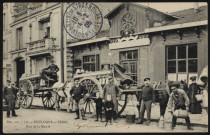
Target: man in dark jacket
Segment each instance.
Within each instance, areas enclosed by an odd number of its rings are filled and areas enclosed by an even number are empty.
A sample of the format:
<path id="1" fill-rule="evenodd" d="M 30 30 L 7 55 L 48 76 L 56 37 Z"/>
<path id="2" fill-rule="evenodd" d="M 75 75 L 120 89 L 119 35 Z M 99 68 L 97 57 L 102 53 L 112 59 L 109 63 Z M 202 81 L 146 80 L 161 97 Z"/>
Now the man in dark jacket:
<path id="1" fill-rule="evenodd" d="M 152 102 L 156 101 L 155 100 L 155 94 L 153 88 L 149 85 L 150 83 L 150 78 L 145 78 L 144 80 L 144 84 L 145 84 L 143 88 L 142 89 L 141 100 L 142 98 L 140 109 L 140 117 L 139 122 L 136 123 L 139 124 L 143 124 L 143 121 L 145 109 L 146 109 L 147 113 L 147 121 L 146 123 L 149 127 L 150 123 L 151 109 Z"/>
<path id="2" fill-rule="evenodd" d="M 174 82 L 171 86 L 172 94 L 171 92 L 169 100 L 168 102 L 168 106 L 169 112 L 173 112 L 173 110 L 172 110 L 174 105 L 175 105 L 174 110 L 174 111 L 180 109 L 189 111 L 189 99 L 187 95 L 184 90 L 180 89 L 177 88 L 179 88 L 179 84 L 178 82 Z M 192 130 L 191 126 L 190 125 L 190 120 L 189 116 L 185 118 L 185 120 L 187 124 L 188 129 Z M 173 130 L 176 125 L 176 121 L 178 119 L 174 116 L 173 115 L 172 122 L 172 128 Z"/>
<path id="3" fill-rule="evenodd" d="M 10 117 L 10 111 L 12 111 L 12 116 L 16 117 L 17 116 L 15 112 L 15 104 L 16 94 L 16 90 L 15 88 L 11 86 L 11 81 L 9 80 L 7 80 L 7 85 L 4 89 L 4 97 L 8 105 L 7 116 L 8 117 Z"/>
<path id="4" fill-rule="evenodd" d="M 59 70 L 58 66 L 54 64 L 54 60 L 51 60 L 51 65 L 50 65 L 46 68 L 42 70 L 41 77 L 42 79 L 52 81 L 50 82 L 54 82 L 53 83 L 58 81 L 57 78 L 57 73 Z M 51 83 L 50 85 L 52 85 Z"/>
<path id="5" fill-rule="evenodd" d="M 85 120 L 86 120 L 85 116 L 84 107 L 84 97 L 87 92 L 88 92 L 87 89 L 79 84 L 79 80 L 77 77 L 74 82 L 75 84 L 72 88 L 71 92 L 70 90 L 70 95 L 72 96 L 75 101 L 75 105 L 76 113 L 77 117 L 74 119 L 79 119 L 79 110 L 81 111 L 82 119 Z"/>

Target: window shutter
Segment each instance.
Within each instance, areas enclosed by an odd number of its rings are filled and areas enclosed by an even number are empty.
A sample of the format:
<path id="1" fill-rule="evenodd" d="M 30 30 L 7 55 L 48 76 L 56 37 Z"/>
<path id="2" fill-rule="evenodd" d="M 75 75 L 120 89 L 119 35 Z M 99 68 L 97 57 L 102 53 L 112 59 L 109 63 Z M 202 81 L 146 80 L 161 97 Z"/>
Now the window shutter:
<path id="1" fill-rule="evenodd" d="M 166 71 L 165 73 L 166 67 L 165 69 L 166 65 L 165 60 L 166 59 L 165 46 L 161 46 L 163 45 L 159 46 L 158 46 L 154 48 L 154 80 L 157 81 L 163 81 L 161 82 L 165 81 L 165 77 L 166 75 L 165 76 Z"/>
<path id="2" fill-rule="evenodd" d="M 100 58 L 98 53 L 96 56 L 96 71 L 99 71 L 100 69 Z"/>
<path id="3" fill-rule="evenodd" d="M 198 76 L 200 74 L 202 70 L 205 66 L 205 49 L 204 44 L 205 43 L 201 42 L 200 43 L 199 42 L 197 46 L 198 48 Z"/>

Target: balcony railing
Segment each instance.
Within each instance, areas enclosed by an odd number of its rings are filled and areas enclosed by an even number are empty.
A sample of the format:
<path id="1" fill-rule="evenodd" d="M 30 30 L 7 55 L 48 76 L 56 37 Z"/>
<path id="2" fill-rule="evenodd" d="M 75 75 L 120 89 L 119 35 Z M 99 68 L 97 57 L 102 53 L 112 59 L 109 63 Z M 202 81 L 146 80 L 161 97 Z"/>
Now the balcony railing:
<path id="1" fill-rule="evenodd" d="M 35 41 L 28 43 L 27 42 L 28 47 L 27 45 L 27 51 L 28 53 L 40 51 L 50 49 L 56 48 L 55 44 L 54 42 L 55 38 L 46 38 L 44 39 L 43 39 Z"/>

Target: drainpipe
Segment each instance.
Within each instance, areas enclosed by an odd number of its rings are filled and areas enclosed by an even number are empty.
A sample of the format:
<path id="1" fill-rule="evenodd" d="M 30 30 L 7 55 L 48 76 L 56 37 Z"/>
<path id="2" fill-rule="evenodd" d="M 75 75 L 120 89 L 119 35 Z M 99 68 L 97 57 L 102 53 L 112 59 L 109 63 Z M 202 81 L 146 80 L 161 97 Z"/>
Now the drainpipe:
<path id="1" fill-rule="evenodd" d="M 63 13 L 63 3 L 61 3 L 61 38 L 60 42 L 61 46 L 61 82 L 64 82 L 64 48 L 63 39 L 64 41 L 63 36 L 64 38 L 63 34 L 63 30 L 64 26 L 63 28 L 63 22 L 62 22 L 64 18 Z"/>

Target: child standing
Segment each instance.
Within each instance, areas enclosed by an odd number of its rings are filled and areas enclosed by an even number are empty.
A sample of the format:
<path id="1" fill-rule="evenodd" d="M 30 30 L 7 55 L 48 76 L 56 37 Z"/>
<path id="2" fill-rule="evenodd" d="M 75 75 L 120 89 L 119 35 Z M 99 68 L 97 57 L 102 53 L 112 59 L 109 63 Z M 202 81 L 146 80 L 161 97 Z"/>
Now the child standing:
<path id="1" fill-rule="evenodd" d="M 96 107 L 96 111 L 97 119 L 94 121 L 98 121 L 98 118 L 100 114 L 101 121 L 102 123 L 102 109 L 103 105 L 102 98 L 101 99 L 100 95 L 98 91 L 96 94 L 96 101 L 95 99 Z"/>
<path id="2" fill-rule="evenodd" d="M 106 121 L 106 125 L 104 126 L 107 126 L 108 122 L 109 121 L 110 121 L 110 125 L 112 125 L 111 120 L 112 120 L 112 116 L 114 105 L 114 104 L 111 100 L 111 95 L 107 95 L 107 101 L 105 103 L 105 107 Z"/>

